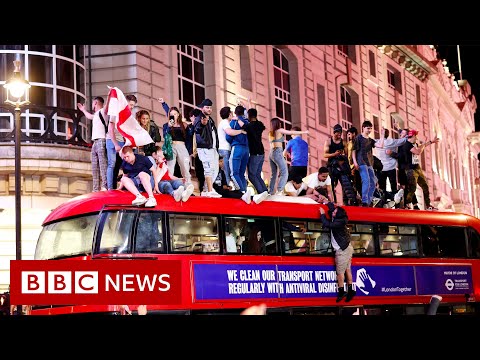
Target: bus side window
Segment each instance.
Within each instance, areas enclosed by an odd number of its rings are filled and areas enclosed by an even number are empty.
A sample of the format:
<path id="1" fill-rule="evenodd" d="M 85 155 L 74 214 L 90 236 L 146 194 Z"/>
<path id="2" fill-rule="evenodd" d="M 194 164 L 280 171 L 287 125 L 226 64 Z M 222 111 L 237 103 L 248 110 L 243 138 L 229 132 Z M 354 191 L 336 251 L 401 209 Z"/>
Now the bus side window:
<path id="1" fill-rule="evenodd" d="M 463 258 L 467 256 L 465 232 L 465 227 L 445 226 L 438 226 L 424 225 L 421 227 L 422 233 L 422 244 L 424 256 L 431 257 L 454 257 Z"/>
<path id="2" fill-rule="evenodd" d="M 135 213 L 131 211 L 116 211 L 112 212 L 105 212 L 103 215 L 105 219 L 100 239 L 101 239 L 98 251 L 101 253 L 129 253 L 131 248 L 130 234 L 133 224 Z"/>
<path id="3" fill-rule="evenodd" d="M 418 255 L 418 249 L 417 226 L 403 225 L 379 224 L 378 233 L 379 231 L 379 242 L 381 255 L 392 256 L 413 256 Z"/>
<path id="4" fill-rule="evenodd" d="M 468 237 L 469 239 L 470 257 L 476 258 L 480 258 L 480 235 L 475 229 L 471 228 L 469 228 L 469 235 Z"/>
<path id="5" fill-rule="evenodd" d="M 375 255 L 375 248 L 373 234 L 373 225 L 369 224 L 349 224 L 351 238 L 351 242 L 354 250 L 354 255 L 356 256 Z"/>
<path id="6" fill-rule="evenodd" d="M 135 252 L 143 253 L 154 252 L 156 253 L 160 252 L 164 252 L 164 248 L 162 232 L 161 218 L 161 212 L 141 212 L 138 220 L 135 247 Z"/>
<path id="7" fill-rule="evenodd" d="M 177 214 L 169 214 L 170 247 L 171 251 L 176 252 L 214 253 L 219 253 L 218 219 L 216 216 Z"/>
<path id="8" fill-rule="evenodd" d="M 438 234 L 440 253 L 442 257 L 454 257 L 463 258 L 467 257 L 466 241 L 465 234 L 466 227 L 444 226 L 437 226 Z"/>
<path id="9" fill-rule="evenodd" d="M 263 254 L 277 254 L 277 238 L 275 230 L 275 219 L 271 218 L 263 218 L 225 217 L 225 236 L 224 253 Z"/>

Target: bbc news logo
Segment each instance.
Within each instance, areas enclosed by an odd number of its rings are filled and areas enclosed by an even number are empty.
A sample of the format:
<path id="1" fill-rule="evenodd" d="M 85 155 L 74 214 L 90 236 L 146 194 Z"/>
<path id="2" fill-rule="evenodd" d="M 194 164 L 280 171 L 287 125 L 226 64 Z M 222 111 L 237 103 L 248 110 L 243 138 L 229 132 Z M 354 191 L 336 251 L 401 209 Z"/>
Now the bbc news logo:
<path id="1" fill-rule="evenodd" d="M 56 261 L 24 260 L 12 260 L 11 265 L 11 304 L 33 305 L 92 304 L 101 305 L 124 304 L 144 304 L 148 305 L 159 304 L 171 305 L 181 303 L 181 264 L 179 260 L 164 260 L 160 261 L 140 260 L 104 260 L 84 261 L 70 260 Z"/>

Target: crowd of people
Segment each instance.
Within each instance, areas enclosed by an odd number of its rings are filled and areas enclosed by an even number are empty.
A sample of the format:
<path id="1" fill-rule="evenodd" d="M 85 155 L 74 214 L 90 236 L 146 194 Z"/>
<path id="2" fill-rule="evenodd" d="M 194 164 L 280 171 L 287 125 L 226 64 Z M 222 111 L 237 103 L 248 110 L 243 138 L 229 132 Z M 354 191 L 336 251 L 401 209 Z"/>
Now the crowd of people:
<path id="1" fill-rule="evenodd" d="M 319 168 L 318 172 L 308 174 L 309 145 L 301 136 L 309 133 L 295 126 L 290 130 L 283 129 L 281 119 L 271 118 L 268 134 L 271 177 L 267 182 L 262 177 L 262 169 L 265 158 L 265 151 L 262 139 L 266 126 L 257 117 L 257 109 L 251 108 L 247 109 L 241 102 L 232 110 L 228 105 L 219 110 L 221 121 L 217 124 L 212 115 L 212 100 L 205 99 L 184 118 L 179 108 L 167 104 L 163 98 L 158 99 L 169 120 L 160 129 L 151 118 L 149 111 L 142 109 L 134 114 L 138 122 L 150 135 L 152 143 L 137 147 L 124 146 L 125 140 L 116 128 L 114 120 L 105 113 L 103 97 L 96 97 L 92 104 L 93 114 L 87 111 L 84 105 L 79 103 L 78 107 L 92 122 L 92 149 L 91 153 L 93 184 L 93 191 L 124 188 L 136 195 L 131 204 L 152 207 L 156 205 L 155 193 L 169 194 L 177 201 L 187 201 L 194 192 L 191 170 L 198 180 L 200 196 L 215 198 L 225 197 L 241 199 L 247 203 L 259 203 L 271 195 L 305 197 L 320 203 L 337 202 L 336 188 L 340 184 L 343 196 L 343 204 L 370 207 L 380 206 L 394 208 L 419 209 L 415 193 L 417 184 L 423 189 L 425 209 L 435 210 L 430 201 L 427 183 L 421 168 L 420 157 L 426 146 L 437 143 L 438 138 L 422 143 L 418 142 L 418 131 L 411 129 L 399 129 L 400 139 L 389 138 L 389 131 L 382 128 L 380 139 L 373 139 L 370 135 L 374 126 L 367 120 L 363 122 L 360 135 L 355 127 L 349 127 L 344 140 L 342 126 L 338 124 L 333 127 L 333 134 L 324 144 L 324 157 L 326 165 Z M 138 102 L 134 95 L 126 95 L 131 110 Z M 291 140 L 286 141 L 286 136 L 291 136 Z M 140 193 L 147 192 L 148 198 Z"/>

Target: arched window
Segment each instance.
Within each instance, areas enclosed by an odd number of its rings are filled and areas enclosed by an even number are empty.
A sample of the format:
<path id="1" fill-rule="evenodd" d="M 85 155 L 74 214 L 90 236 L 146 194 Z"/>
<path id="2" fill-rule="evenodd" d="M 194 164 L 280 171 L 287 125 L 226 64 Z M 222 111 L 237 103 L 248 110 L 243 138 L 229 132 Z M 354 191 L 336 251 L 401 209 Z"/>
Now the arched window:
<path id="1" fill-rule="evenodd" d="M 347 130 L 351 127 L 353 123 L 352 116 L 352 101 L 351 96 L 347 89 L 345 87 L 341 86 L 340 88 L 341 96 L 340 100 L 341 104 L 341 123 L 343 130 Z"/>
<path id="2" fill-rule="evenodd" d="M 179 102 L 181 112 L 187 117 L 189 112 L 205 98 L 204 54 L 203 45 L 177 45 L 178 76 Z"/>
<path id="3" fill-rule="evenodd" d="M 290 80 L 289 65 L 288 61 L 282 51 L 274 47 L 273 50 L 274 80 L 275 100 L 276 116 L 283 122 L 283 126 L 285 129 L 290 130 L 292 126 L 291 105 Z"/>

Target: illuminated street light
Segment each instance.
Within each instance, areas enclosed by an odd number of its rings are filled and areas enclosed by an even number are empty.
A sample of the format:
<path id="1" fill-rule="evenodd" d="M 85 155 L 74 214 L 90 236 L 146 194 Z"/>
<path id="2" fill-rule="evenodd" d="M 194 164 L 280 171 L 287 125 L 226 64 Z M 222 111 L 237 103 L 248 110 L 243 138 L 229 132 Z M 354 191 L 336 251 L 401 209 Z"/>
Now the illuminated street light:
<path id="1" fill-rule="evenodd" d="M 4 86 L 7 90 L 7 98 L 4 102 L 14 107 L 15 111 L 15 187 L 15 211 L 16 225 L 15 229 L 16 237 L 16 260 L 21 260 L 22 255 L 21 242 L 21 111 L 20 107 L 29 104 L 28 95 L 28 90 L 31 86 L 28 81 L 22 78 L 20 71 L 20 61 L 17 54 L 17 59 L 13 61 L 14 67 L 13 77 L 4 84 Z M 22 305 L 17 305 L 17 315 L 22 315 Z"/>

